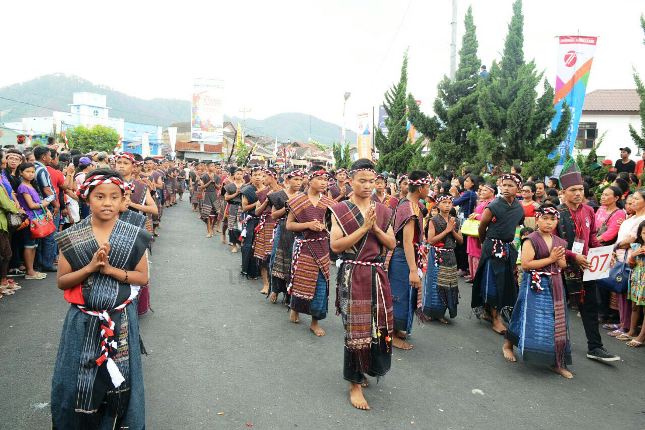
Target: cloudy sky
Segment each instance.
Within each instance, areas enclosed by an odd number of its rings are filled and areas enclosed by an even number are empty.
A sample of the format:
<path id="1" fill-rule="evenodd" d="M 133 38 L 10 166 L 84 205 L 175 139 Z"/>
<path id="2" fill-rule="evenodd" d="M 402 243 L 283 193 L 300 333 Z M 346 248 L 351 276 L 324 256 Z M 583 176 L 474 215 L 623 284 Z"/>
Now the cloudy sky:
<path id="1" fill-rule="evenodd" d="M 3 21 L 0 27 L 0 37 L 3 56 L 0 87 L 54 72 L 73 74 L 141 98 L 161 97 L 189 99 L 193 77 L 212 77 L 224 79 L 226 87 L 225 112 L 237 116 L 242 108 L 250 109 L 249 117 L 262 118 L 281 112 L 302 112 L 341 124 L 343 92 L 352 92 L 347 108 L 348 127 L 356 115 L 380 103 L 384 92 L 398 78 L 403 51 L 409 49 L 409 90 L 422 102 L 422 110 L 430 111 L 438 80 L 449 71 L 451 0 L 233 0 L 165 2 L 146 0 L 115 1 L 103 3 L 71 0 L 63 2 L 10 0 L 3 3 Z M 600 37 L 589 84 L 591 90 L 599 88 L 632 88 L 632 67 L 645 74 L 645 48 L 638 15 L 645 13 L 645 3 L 641 0 L 525 0 L 525 57 L 534 59 L 550 81 L 554 83 L 556 60 L 556 35 L 567 34 L 595 35 Z M 481 60 L 487 65 L 500 57 L 511 12 L 512 0 L 458 0 L 458 44 L 463 30 L 463 16 L 469 4 L 473 6 Z"/>

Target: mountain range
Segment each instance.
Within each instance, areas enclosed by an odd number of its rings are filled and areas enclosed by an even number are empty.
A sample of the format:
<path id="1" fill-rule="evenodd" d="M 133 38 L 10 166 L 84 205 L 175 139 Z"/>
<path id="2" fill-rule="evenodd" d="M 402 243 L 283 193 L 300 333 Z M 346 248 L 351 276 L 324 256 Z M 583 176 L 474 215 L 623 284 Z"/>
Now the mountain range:
<path id="1" fill-rule="evenodd" d="M 131 96 L 102 85 L 95 84 L 77 76 L 61 74 L 50 74 L 24 82 L 0 88 L 0 122 L 18 121 L 24 117 L 49 116 L 53 110 L 68 112 L 72 97 L 72 93 L 84 91 L 106 95 L 111 116 L 123 118 L 129 122 L 166 126 L 176 123 L 190 121 L 191 102 L 187 100 L 156 98 L 148 100 Z M 323 144 L 329 144 L 340 141 L 340 126 L 303 113 L 280 113 L 261 120 L 249 118 L 243 120 L 235 116 L 225 116 L 225 120 L 231 121 L 235 124 L 244 122 L 247 134 L 262 136 L 276 137 L 281 141 L 307 141 L 311 139 Z M 350 142 L 357 140 L 354 131 L 347 130 L 346 139 Z"/>

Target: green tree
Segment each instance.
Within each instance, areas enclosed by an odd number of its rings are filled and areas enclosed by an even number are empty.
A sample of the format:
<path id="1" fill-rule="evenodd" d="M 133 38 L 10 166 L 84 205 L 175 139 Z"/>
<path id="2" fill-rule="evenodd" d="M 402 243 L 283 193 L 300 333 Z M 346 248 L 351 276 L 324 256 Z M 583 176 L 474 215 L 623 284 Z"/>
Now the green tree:
<path id="1" fill-rule="evenodd" d="M 93 151 L 104 151 L 109 153 L 113 152 L 119 142 L 120 136 L 114 129 L 100 125 L 96 125 L 90 128 L 83 126 L 77 126 L 67 131 L 68 144 L 70 148 L 78 149 L 83 153 L 87 153 Z"/>
<path id="2" fill-rule="evenodd" d="M 379 171 L 388 171 L 396 174 L 408 171 L 408 165 L 414 153 L 409 151 L 417 146 L 415 145 L 406 145 L 408 134 L 406 126 L 407 126 L 407 70 L 408 58 L 407 51 L 404 55 L 399 82 L 384 94 L 384 108 L 388 116 L 384 123 L 388 129 L 387 136 L 379 129 L 376 130 L 375 140 L 375 144 L 380 154 L 379 155 L 378 167 Z"/>
<path id="3" fill-rule="evenodd" d="M 244 141 L 244 136 L 236 144 L 235 152 L 236 166 L 245 166 L 246 162 L 251 149 Z"/>
<path id="4" fill-rule="evenodd" d="M 335 161 L 335 168 L 338 169 L 342 168 L 349 169 L 352 163 L 351 158 L 351 150 L 349 144 L 343 145 L 339 143 L 333 143 L 332 147 L 332 151 Z"/>
<path id="5" fill-rule="evenodd" d="M 438 95 L 434 103 L 434 110 L 437 117 L 430 118 L 420 113 L 412 96 L 408 99 L 411 121 L 419 131 L 431 140 L 427 167 L 433 171 L 441 170 L 445 167 L 455 168 L 464 163 L 469 164 L 475 157 L 477 153 L 477 143 L 470 139 L 468 133 L 480 126 L 478 111 L 478 89 L 482 80 L 478 73 L 481 63 L 477 54 L 478 44 L 475 25 L 471 7 L 469 7 L 464 18 L 465 31 L 462 40 L 462 44 L 459 54 L 459 63 L 454 80 L 445 75 L 438 86 Z"/>
<path id="6" fill-rule="evenodd" d="M 569 121 L 565 114 L 557 128 L 547 138 L 547 132 L 555 111 L 553 106 L 554 90 L 545 80 L 542 96 L 538 96 L 536 89 L 543 77 L 543 73 L 538 73 L 534 62 L 525 63 L 523 49 L 523 17 L 521 0 L 516 0 L 513 6 L 513 16 L 509 25 L 501 62 L 492 64 L 490 75 L 485 84 L 480 86 L 478 102 L 478 112 L 482 125 L 481 129 L 472 129 L 468 137 L 478 144 L 479 151 L 477 156 L 479 163 L 493 162 L 497 166 L 509 165 L 518 161 L 524 162 L 547 156 L 565 136 Z"/>
<path id="7" fill-rule="evenodd" d="M 630 123 L 629 128 L 630 134 L 635 144 L 644 151 L 645 149 L 645 87 L 638 73 L 634 71 L 633 75 L 636 86 L 637 93 L 639 94 L 640 100 L 639 108 L 641 125 L 640 130 L 640 134 Z M 644 34 L 645 32 L 645 17 L 641 14 L 640 21 Z M 643 42 L 645 45 L 645 40 Z"/>

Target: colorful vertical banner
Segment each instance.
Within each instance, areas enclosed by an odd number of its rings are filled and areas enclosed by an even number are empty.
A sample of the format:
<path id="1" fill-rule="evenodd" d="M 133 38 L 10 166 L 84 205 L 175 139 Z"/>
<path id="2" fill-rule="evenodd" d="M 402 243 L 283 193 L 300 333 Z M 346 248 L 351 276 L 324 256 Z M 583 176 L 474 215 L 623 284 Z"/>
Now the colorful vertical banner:
<path id="1" fill-rule="evenodd" d="M 194 80 L 192 100 L 191 121 L 191 140 L 196 141 L 214 143 L 223 143 L 223 81 L 215 79 L 202 79 Z"/>
<path id="2" fill-rule="evenodd" d="M 369 113 L 362 113 L 357 115 L 357 158 L 363 158 L 372 159 L 372 139 L 371 132 L 372 125 Z"/>
<path id="3" fill-rule="evenodd" d="M 571 120 L 565 140 L 561 142 L 551 155 L 552 158 L 557 156 L 559 159 L 554 174 L 558 176 L 568 156 L 572 155 L 575 144 L 587 86 L 598 37 L 590 36 L 559 36 L 558 62 L 554 102 L 556 113 L 551 124 L 551 129 L 555 130 L 559 123 L 562 115 L 562 106 L 565 101 L 571 112 Z"/>

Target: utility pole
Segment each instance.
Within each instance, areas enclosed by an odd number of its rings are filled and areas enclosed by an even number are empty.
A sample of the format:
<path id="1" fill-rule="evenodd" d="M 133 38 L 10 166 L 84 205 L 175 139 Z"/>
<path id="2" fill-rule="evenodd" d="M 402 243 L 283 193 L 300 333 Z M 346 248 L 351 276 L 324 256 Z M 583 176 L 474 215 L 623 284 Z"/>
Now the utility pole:
<path id="1" fill-rule="evenodd" d="M 345 119 L 346 105 L 347 101 L 351 95 L 351 93 L 349 92 L 345 92 L 344 95 L 343 113 L 342 120 L 341 137 L 341 141 L 340 143 L 341 147 L 344 147 L 346 138 L 345 135 L 345 125 L 346 127 Z"/>
<path id="2" fill-rule="evenodd" d="M 456 73 L 457 57 L 457 50 L 456 46 L 457 38 L 457 0 L 452 0 L 452 10 L 451 33 L 450 56 L 450 79 L 454 81 Z"/>

